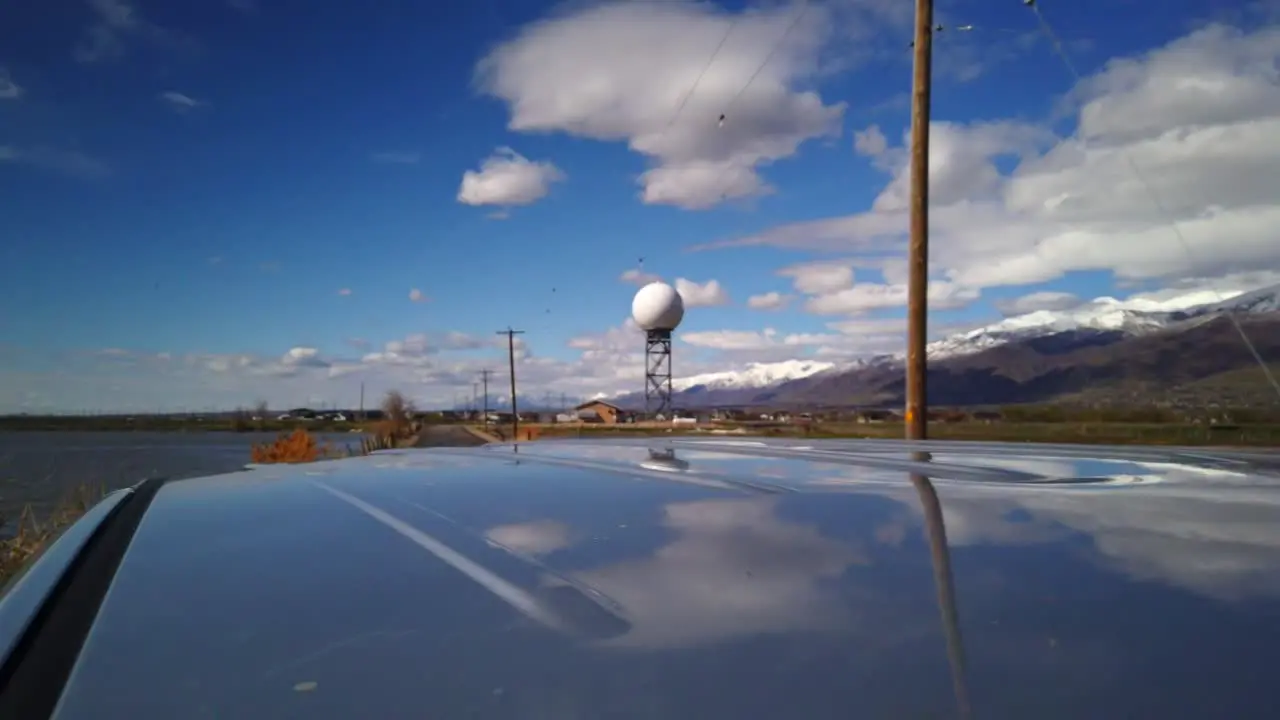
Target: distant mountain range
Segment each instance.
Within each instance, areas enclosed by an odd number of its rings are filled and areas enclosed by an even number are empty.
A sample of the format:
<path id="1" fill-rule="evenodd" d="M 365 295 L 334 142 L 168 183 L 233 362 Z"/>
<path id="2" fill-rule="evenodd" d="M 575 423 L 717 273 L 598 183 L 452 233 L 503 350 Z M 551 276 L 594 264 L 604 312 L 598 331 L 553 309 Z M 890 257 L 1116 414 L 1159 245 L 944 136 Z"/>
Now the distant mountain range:
<path id="1" fill-rule="evenodd" d="M 1227 301 L 1171 311 L 1135 309 L 1105 298 L 1071 310 L 1030 312 L 929 344 L 929 403 L 956 406 L 1061 401 L 1256 404 L 1280 402 L 1231 319 L 1243 328 L 1261 356 L 1280 370 L 1280 289 L 1279 285 L 1236 296 Z M 680 407 L 747 406 L 866 406 L 902 404 L 904 390 L 903 353 L 868 358 L 844 365 L 804 360 L 754 364 L 741 371 L 708 374 L 674 380 L 675 404 Z M 610 400 L 624 407 L 643 407 L 643 394 L 633 392 Z M 1214 382 L 1215 377 L 1229 373 L 1230 381 Z"/>

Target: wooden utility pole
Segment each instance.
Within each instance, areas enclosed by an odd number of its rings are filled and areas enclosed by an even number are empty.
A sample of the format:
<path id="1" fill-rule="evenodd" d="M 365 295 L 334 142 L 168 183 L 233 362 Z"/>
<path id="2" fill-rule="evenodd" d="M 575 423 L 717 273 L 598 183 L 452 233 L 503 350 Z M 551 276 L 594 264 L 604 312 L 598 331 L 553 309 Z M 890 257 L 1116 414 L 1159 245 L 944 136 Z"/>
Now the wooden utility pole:
<path id="1" fill-rule="evenodd" d="M 512 424 L 512 442 L 517 442 L 519 425 L 518 406 L 516 394 L 516 379 L 514 353 L 514 336 L 520 334 L 524 334 L 523 330 L 515 330 L 510 328 L 496 332 L 500 335 L 506 335 L 508 339 L 511 400 Z"/>
<path id="2" fill-rule="evenodd" d="M 489 397 L 488 392 L 488 384 L 489 378 L 493 371 L 488 369 L 481 370 L 483 389 L 483 412 L 482 419 L 483 425 L 487 428 L 489 423 L 488 402 Z"/>
<path id="3" fill-rule="evenodd" d="M 922 440 L 927 438 L 927 356 L 926 352 L 928 289 L 928 219 L 929 141 L 933 20 L 933 0 L 916 0 L 910 153 L 910 232 L 908 266 L 908 313 L 905 426 L 907 439 Z"/>

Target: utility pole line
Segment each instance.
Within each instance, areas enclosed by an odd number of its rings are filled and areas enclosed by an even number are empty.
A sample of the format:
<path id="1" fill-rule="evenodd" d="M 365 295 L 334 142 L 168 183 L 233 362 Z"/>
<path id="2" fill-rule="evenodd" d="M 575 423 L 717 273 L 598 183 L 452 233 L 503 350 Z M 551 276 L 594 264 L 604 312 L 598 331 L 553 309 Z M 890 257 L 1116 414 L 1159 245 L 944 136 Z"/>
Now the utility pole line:
<path id="1" fill-rule="evenodd" d="M 470 411 L 474 412 L 478 409 L 479 391 L 479 383 L 473 381 L 472 385 L 473 393 L 470 407 Z"/>
<path id="2" fill-rule="evenodd" d="M 514 350 L 514 336 L 520 334 L 524 334 L 523 330 L 515 330 L 508 327 L 508 329 L 496 332 L 500 335 L 506 335 L 508 339 L 510 379 L 512 423 L 512 442 L 516 442 L 518 438 L 519 419 L 518 412 Z"/>
<path id="3" fill-rule="evenodd" d="M 907 439 L 924 440 L 927 436 L 927 355 L 926 351 L 928 282 L 928 224 L 929 140 L 933 22 L 933 0 L 916 0 L 910 146 L 910 230 L 908 268 L 908 310 L 905 425 Z"/>
<path id="4" fill-rule="evenodd" d="M 489 423 L 488 402 L 489 397 L 488 390 L 488 384 L 489 378 L 493 371 L 488 369 L 483 369 L 481 373 L 483 385 L 483 425 L 487 428 Z"/>

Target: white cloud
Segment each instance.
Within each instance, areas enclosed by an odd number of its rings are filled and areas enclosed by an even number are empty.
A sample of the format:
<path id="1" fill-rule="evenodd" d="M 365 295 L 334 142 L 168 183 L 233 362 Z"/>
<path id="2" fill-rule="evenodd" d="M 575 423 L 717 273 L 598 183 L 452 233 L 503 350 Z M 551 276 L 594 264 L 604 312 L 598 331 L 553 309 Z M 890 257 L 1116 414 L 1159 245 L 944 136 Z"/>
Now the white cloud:
<path id="1" fill-rule="evenodd" d="M 458 202 L 470 205 L 522 206 L 532 204 L 549 194 L 551 184 L 564 180 L 564 174 L 550 162 L 532 162 L 508 148 L 499 148 L 488 158 L 481 162 L 480 171 L 465 171 L 457 197 Z"/>
<path id="2" fill-rule="evenodd" d="M 751 10 L 738 17 L 707 4 L 676 2 L 617 2 L 595 5 L 524 27 L 517 37 L 493 50 L 477 67 L 477 81 L 484 91 L 507 102 L 511 115 L 508 128 L 521 132 L 559 131 L 603 141 L 625 141 L 632 150 L 649 158 L 653 166 L 639 177 L 644 203 L 706 208 L 725 200 L 768 193 L 771 187 L 756 173 L 759 167 L 793 155 L 806 139 L 839 134 L 844 104 L 829 104 L 807 87 L 820 70 L 819 53 L 831 28 L 827 8 L 813 4 Z M 723 46 L 709 66 L 708 62 L 723 39 Z M 697 80 L 697 91 L 684 99 Z M 677 107 L 685 106 L 675 123 Z"/>
<path id="3" fill-rule="evenodd" d="M 187 112 L 206 105 L 209 103 L 196 99 L 183 93 L 174 91 L 167 91 L 160 94 L 158 98 L 176 112 Z"/>
<path id="4" fill-rule="evenodd" d="M 1136 580 L 1160 582 L 1215 599 L 1231 601 L 1280 597 L 1280 529 L 1271 521 L 1278 509 L 1273 494 L 1259 489 L 1256 478 L 1228 471 L 1161 463 L 1115 462 L 1111 472 L 1166 480 L 1159 493 L 1101 493 L 1017 492 L 998 497 L 958 482 L 947 489 L 946 537 L 957 553 L 974 546 L 1009 546 L 1057 543 L 1077 532 L 1089 536 L 1088 551 L 1083 556 L 1107 570 Z M 1011 469 L 1060 477 L 1080 476 L 1081 467 L 1064 459 L 1032 461 L 1017 459 L 1005 463 Z M 898 496 L 909 513 L 919 516 L 919 503 L 910 489 L 888 491 L 864 490 Z M 849 488 L 866 487 L 862 477 L 835 481 Z"/>
<path id="5" fill-rule="evenodd" d="M 755 351 L 783 347 L 788 348 L 792 353 L 797 348 L 822 345 L 838 341 L 838 337 L 830 334 L 812 334 L 800 333 L 782 334 L 773 328 L 766 328 L 762 331 L 732 330 L 721 330 L 686 332 L 679 335 L 682 341 L 691 345 L 718 350 L 733 351 L 750 350 Z"/>
<path id="6" fill-rule="evenodd" d="M 1043 310 L 1057 311 L 1070 309 L 1078 306 L 1083 302 L 1079 297 L 1071 293 L 1051 291 L 1040 291 L 1016 298 L 998 300 L 993 303 L 998 310 L 1005 315 L 1011 317 Z"/>
<path id="7" fill-rule="evenodd" d="M 675 282 L 675 288 L 681 297 L 685 306 L 690 308 L 695 307 L 716 306 L 729 304 L 729 297 L 727 293 L 718 281 L 713 279 L 700 284 L 684 278 L 677 278 Z"/>
<path id="8" fill-rule="evenodd" d="M 24 89 L 13 80 L 7 68 L 0 67 L 0 100 L 15 100 L 21 98 L 25 92 Z"/>
<path id="9" fill-rule="evenodd" d="M 486 539 L 503 547 L 522 553 L 535 556 L 549 554 L 570 545 L 570 531 L 568 526 L 561 522 L 552 520 L 537 521 L 498 526 L 486 530 L 484 534 Z"/>
<path id="10" fill-rule="evenodd" d="M 623 282 L 639 286 L 643 286 L 653 282 L 661 281 L 661 277 L 655 274 L 649 273 L 637 268 L 625 270 L 618 279 Z"/>
<path id="11" fill-rule="evenodd" d="M 429 299 L 420 289 L 414 288 L 409 291 L 408 297 L 411 301 L 416 303 L 429 301 Z"/>
<path id="12" fill-rule="evenodd" d="M 792 278 L 795 289 L 801 293 L 814 294 L 837 292 L 852 287 L 854 282 L 853 268 L 848 261 L 816 261 L 793 265 L 779 270 L 778 275 Z"/>
<path id="13" fill-rule="evenodd" d="M 876 125 L 872 125 L 864 130 L 855 132 L 855 151 L 860 154 L 871 157 L 878 157 L 884 154 L 888 148 L 888 142 L 880 128 Z"/>
<path id="14" fill-rule="evenodd" d="M 767 293 L 749 296 L 746 304 L 752 309 L 765 310 L 777 310 L 785 308 L 791 300 L 791 296 L 782 294 L 776 291 L 772 291 Z"/>
<path id="15" fill-rule="evenodd" d="M 855 621 L 847 610 L 847 602 L 831 590 L 827 581 L 841 576 L 852 565 L 868 562 L 862 548 L 821 535 L 815 528 L 783 521 L 777 511 L 777 497 L 672 503 L 663 508 L 663 524 L 670 533 L 665 545 L 650 555 L 574 572 L 574 576 L 624 605 L 632 626 L 626 634 L 605 642 L 612 645 L 647 648 L 688 648 L 738 637 L 802 630 L 831 632 Z"/>
<path id="16" fill-rule="evenodd" d="M 865 283 L 835 292 L 818 294 L 806 302 L 805 309 L 811 312 L 825 315 L 838 314 L 857 314 L 871 310 L 904 306 L 907 301 L 908 286 L 904 284 L 887 284 Z M 980 293 L 977 289 L 946 281 L 934 280 L 929 283 L 927 294 L 929 307 L 934 310 L 960 308 L 977 299 Z"/>
<path id="17" fill-rule="evenodd" d="M 1055 137 L 1047 127 L 1023 121 L 936 122 L 931 129 L 931 264 L 934 300 L 952 305 L 977 297 L 983 287 L 1035 285 L 1074 271 L 1108 271 L 1119 281 L 1168 281 L 1189 276 L 1215 281 L 1244 272 L 1280 271 L 1274 227 L 1280 226 L 1280 203 L 1270 189 L 1280 185 L 1280 87 L 1274 70 L 1280 58 L 1280 26 L 1247 32 L 1215 24 L 1138 57 L 1114 60 L 1068 93 L 1062 106 L 1076 117 L 1077 127 L 1069 136 Z M 900 258 L 905 251 L 907 170 L 902 144 L 879 151 L 874 161 L 893 176 L 867 213 L 783 226 L 758 235 L 709 246 L 762 245 Z M 862 288 L 811 300 L 811 310 L 845 312 L 904 303 L 903 284 L 886 276 L 887 286 Z M 869 151 L 878 149 L 869 131 L 862 144 Z M 1006 171 L 1001 157 L 1012 161 L 1016 169 Z M 1171 220 L 1186 241 L 1185 249 Z"/>

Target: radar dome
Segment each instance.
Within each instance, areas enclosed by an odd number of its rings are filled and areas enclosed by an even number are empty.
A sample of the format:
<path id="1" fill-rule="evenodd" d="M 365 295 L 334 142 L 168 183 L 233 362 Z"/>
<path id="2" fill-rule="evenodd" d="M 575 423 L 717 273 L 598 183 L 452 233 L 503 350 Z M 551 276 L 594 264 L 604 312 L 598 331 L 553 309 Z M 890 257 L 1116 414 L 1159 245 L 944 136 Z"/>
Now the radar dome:
<path id="1" fill-rule="evenodd" d="M 641 328 L 647 331 L 676 329 L 682 320 L 684 313 L 684 305 L 681 297 L 673 286 L 660 282 L 653 282 L 641 288 L 633 299 L 632 317 Z"/>

